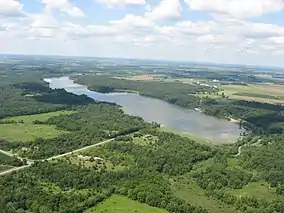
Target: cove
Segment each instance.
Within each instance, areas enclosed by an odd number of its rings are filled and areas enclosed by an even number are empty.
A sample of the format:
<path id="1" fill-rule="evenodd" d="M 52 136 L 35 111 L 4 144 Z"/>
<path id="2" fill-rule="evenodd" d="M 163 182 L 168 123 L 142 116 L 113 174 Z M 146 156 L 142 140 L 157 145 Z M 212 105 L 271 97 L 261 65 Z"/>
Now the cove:
<path id="1" fill-rule="evenodd" d="M 196 110 L 187 109 L 174 105 L 168 103 L 164 101 L 139 95 L 140 94 L 128 93 L 114 93 L 104 94 L 89 90 L 86 86 L 80 85 L 75 83 L 67 77 L 61 77 L 57 78 L 49 78 L 43 80 L 49 83 L 50 88 L 55 89 L 64 89 L 69 92 L 79 95 L 84 94 L 98 101 L 103 101 L 115 103 L 121 106 L 125 113 L 141 117 L 146 121 L 150 122 L 155 121 L 177 132 L 185 134 L 194 135 L 198 137 L 203 138 L 215 144 L 233 143 L 237 140 L 242 130 L 240 129 L 238 124 L 232 123 L 224 119 L 219 119 L 212 116 L 208 116 L 200 112 L 194 111 Z"/>

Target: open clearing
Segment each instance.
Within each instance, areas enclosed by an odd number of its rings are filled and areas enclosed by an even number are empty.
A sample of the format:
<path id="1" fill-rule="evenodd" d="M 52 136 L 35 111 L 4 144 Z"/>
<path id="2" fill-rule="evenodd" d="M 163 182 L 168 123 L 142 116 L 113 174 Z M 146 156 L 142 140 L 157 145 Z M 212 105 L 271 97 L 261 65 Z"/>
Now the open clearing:
<path id="1" fill-rule="evenodd" d="M 229 98 L 234 99 L 242 100 L 255 101 L 269 103 L 284 103 L 284 86 L 282 85 L 266 84 L 249 84 L 248 86 L 240 85 L 223 85 L 222 87 L 224 90 L 225 94 L 229 96 Z"/>
<path id="2" fill-rule="evenodd" d="M 176 180 L 171 180 L 172 186 L 176 196 L 184 200 L 190 204 L 196 205 L 197 206 L 201 206 L 205 208 L 210 212 L 208 213 L 236 213 L 237 211 L 227 205 L 205 195 L 205 194 L 204 190 L 199 187 L 190 177 L 185 175 L 186 176 L 181 176 L 176 178 Z"/>
<path id="3" fill-rule="evenodd" d="M 45 121 L 52 117 L 69 114 L 73 113 L 73 111 L 59 111 L 55 112 L 47 113 L 33 115 L 23 116 L 12 117 L 4 120 L 15 121 L 18 123 L 6 124 L 0 124 L 1 131 L 0 132 L 0 138 L 12 142 L 27 141 L 31 141 L 35 139 L 40 137 L 45 139 L 57 137 L 58 135 L 68 133 L 67 131 L 58 130 L 55 126 L 42 124 L 34 124 L 33 122 L 36 120 L 41 121 Z"/>
<path id="4" fill-rule="evenodd" d="M 47 139 L 49 138 L 53 138 L 60 135 L 60 134 L 69 133 L 66 131 L 57 130 L 55 127 L 56 126 L 46 125 L 24 124 L 20 124 L 16 123 L 18 124 L 1 124 L 0 127 L 1 129 L 0 134 L 0 138 L 6 140 L 10 142 L 29 141 L 31 141 L 39 137 Z"/>
<path id="5" fill-rule="evenodd" d="M 267 182 L 263 181 L 258 181 L 260 182 L 252 182 L 245 186 L 241 189 L 237 189 L 231 190 L 231 193 L 237 196 L 242 196 L 246 195 L 247 196 L 261 198 L 271 200 L 277 199 L 276 190 L 275 188 L 271 188 Z"/>
<path id="6" fill-rule="evenodd" d="M 76 111 L 67 111 L 63 110 L 65 111 L 59 111 L 47 113 L 38 114 L 23 116 L 11 117 L 7 119 L 3 119 L 5 120 L 16 121 L 18 122 L 23 121 L 25 123 L 34 123 L 32 122 L 36 120 L 41 121 L 45 121 L 52 117 L 54 117 L 62 115 L 66 115 L 74 113 Z"/>
<path id="7" fill-rule="evenodd" d="M 106 200 L 102 203 L 97 206 L 85 211 L 85 213 L 101 213 L 105 212 L 110 213 L 167 213 L 167 211 L 159 208 L 152 207 L 146 204 L 142 204 L 136 201 L 134 201 L 128 198 L 123 196 L 113 195 L 113 196 Z"/>

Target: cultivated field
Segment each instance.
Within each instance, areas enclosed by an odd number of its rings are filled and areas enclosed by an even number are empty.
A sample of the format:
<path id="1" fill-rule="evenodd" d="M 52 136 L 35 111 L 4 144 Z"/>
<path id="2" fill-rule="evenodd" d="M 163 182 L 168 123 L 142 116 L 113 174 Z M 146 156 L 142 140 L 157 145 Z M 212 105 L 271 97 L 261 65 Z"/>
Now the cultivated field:
<path id="1" fill-rule="evenodd" d="M 284 86 L 282 85 L 266 84 L 249 84 L 248 86 L 238 85 L 223 85 L 222 88 L 224 89 L 224 93 L 232 99 L 245 100 L 262 102 L 269 103 L 280 103 L 280 104 L 284 103 Z"/>
<path id="2" fill-rule="evenodd" d="M 124 77 L 123 79 L 127 80 L 140 81 L 147 81 L 160 80 L 164 79 L 165 76 L 159 75 L 136 75 L 132 76 Z"/>
<path id="3" fill-rule="evenodd" d="M 115 195 L 113 195 L 113 196 L 97 206 L 86 211 L 84 212 L 87 213 L 137 213 L 167 213 L 167 211 L 162 209 L 152 207 L 146 204 L 142 204 L 136 201 L 134 201 L 126 197 Z"/>

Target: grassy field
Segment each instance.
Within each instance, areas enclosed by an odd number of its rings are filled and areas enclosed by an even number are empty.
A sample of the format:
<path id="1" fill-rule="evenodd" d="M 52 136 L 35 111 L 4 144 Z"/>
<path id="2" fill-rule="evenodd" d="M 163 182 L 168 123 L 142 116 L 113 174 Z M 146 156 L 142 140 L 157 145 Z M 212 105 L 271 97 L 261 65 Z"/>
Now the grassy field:
<path id="1" fill-rule="evenodd" d="M 176 196 L 184 200 L 189 203 L 197 206 L 201 206 L 209 211 L 209 213 L 234 213 L 238 212 L 228 205 L 224 203 L 222 203 L 216 200 L 205 195 L 205 192 L 196 184 L 194 180 L 193 180 L 188 176 L 184 175 L 186 176 L 177 177 L 176 180 L 171 180 L 172 186 Z"/>
<path id="2" fill-rule="evenodd" d="M 54 126 L 48 125 L 44 125 L 24 124 L 1 124 L 0 127 L 1 129 L 0 134 L 0 138 L 11 142 L 26 141 L 31 141 L 39 137 L 47 139 L 49 138 L 53 138 L 59 135 L 65 133 L 69 133 L 65 131 L 57 130 Z"/>
<path id="3" fill-rule="evenodd" d="M 252 182 L 245 186 L 241 189 L 235 189 L 231 190 L 231 193 L 237 196 L 242 196 L 246 195 L 247 196 L 261 198 L 269 200 L 273 200 L 277 198 L 276 191 L 276 189 L 275 188 L 271 188 L 267 182 L 263 181 L 258 181 L 260 182 Z"/>
<path id="4" fill-rule="evenodd" d="M 32 115 L 24 116 L 20 116 L 8 118 L 7 120 L 11 120 L 19 122 L 22 121 L 25 123 L 34 123 L 32 122 L 36 120 L 41 121 L 45 121 L 52 117 L 54 117 L 62 115 L 66 115 L 74 113 L 76 111 L 58 111 L 54 112 L 46 113 Z"/>
<path id="5" fill-rule="evenodd" d="M 238 85 L 223 85 L 222 88 L 224 89 L 224 93 L 228 96 L 233 99 L 244 100 L 255 101 L 269 103 L 284 103 L 284 86 L 282 85 L 268 84 L 249 84 L 248 86 Z"/>
<path id="6" fill-rule="evenodd" d="M 37 124 L 32 123 L 36 120 L 40 121 L 44 121 L 52 117 L 58 116 L 60 115 L 74 113 L 71 111 L 60 111 L 56 112 L 46 113 L 41 114 L 24 116 L 12 117 L 6 120 L 15 121 L 19 123 L 7 124 L 0 124 L 1 131 L 0 132 L 0 137 L 1 139 L 5 139 L 12 142 L 23 141 L 31 141 L 38 137 L 47 138 L 52 138 L 57 136 L 61 134 L 67 133 L 66 131 L 62 131 L 55 128 L 56 127 L 51 125 Z"/>
<path id="7" fill-rule="evenodd" d="M 97 206 L 85 211 L 85 213 L 136 213 L 167 213 L 167 211 L 162 209 L 152 207 L 146 204 L 142 204 L 136 201 L 131 200 L 126 197 L 115 195 L 113 195 L 113 196 Z"/>

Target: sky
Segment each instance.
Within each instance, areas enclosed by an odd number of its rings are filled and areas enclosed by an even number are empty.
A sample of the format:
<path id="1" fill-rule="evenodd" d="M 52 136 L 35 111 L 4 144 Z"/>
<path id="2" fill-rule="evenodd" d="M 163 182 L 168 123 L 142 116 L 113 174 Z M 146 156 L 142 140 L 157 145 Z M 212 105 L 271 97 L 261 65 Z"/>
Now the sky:
<path id="1" fill-rule="evenodd" d="M 284 67 L 284 0 L 0 0 L 0 53 L 63 55 L 130 58 L 177 60 L 197 62 L 204 62 L 280 66 Z"/>

